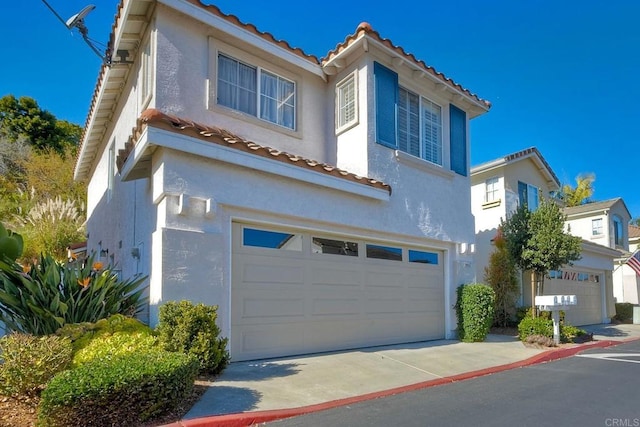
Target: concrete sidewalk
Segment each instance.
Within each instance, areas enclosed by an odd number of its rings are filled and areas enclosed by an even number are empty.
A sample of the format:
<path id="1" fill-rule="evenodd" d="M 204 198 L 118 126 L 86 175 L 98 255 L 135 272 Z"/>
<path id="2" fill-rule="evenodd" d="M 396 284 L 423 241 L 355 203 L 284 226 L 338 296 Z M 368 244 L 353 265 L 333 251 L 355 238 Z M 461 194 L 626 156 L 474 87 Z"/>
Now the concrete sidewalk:
<path id="1" fill-rule="evenodd" d="M 327 353 L 298 357 L 231 363 L 186 415 L 183 421 L 173 426 L 250 425 L 251 415 L 272 413 L 272 418 L 258 418 L 253 421 L 281 418 L 289 413 L 304 413 L 361 400 L 463 379 L 567 356 L 593 346 L 608 346 L 620 341 L 640 338 L 640 325 L 595 325 L 582 328 L 594 334 L 594 342 L 576 345 L 565 345 L 553 350 L 526 347 L 513 336 L 490 335 L 484 343 L 466 343 L 450 340 L 444 340 L 360 349 L 349 351 Z M 250 417 L 230 416 L 242 413 Z"/>

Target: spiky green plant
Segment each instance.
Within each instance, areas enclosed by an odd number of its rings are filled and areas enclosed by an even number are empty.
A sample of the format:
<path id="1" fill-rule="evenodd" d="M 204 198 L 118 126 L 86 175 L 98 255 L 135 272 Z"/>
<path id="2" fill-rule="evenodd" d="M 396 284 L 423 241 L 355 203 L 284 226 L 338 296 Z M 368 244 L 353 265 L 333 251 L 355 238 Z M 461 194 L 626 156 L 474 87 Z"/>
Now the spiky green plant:
<path id="1" fill-rule="evenodd" d="M 24 268 L 14 263 L 0 262 L 0 319 L 9 330 L 41 335 L 51 334 L 66 323 L 93 322 L 117 314 L 133 315 L 142 310 L 145 300 L 141 286 L 147 277 L 136 277 L 126 280 L 120 280 L 114 271 L 98 262 L 91 256 L 83 266 L 59 263 L 50 255 L 42 255 L 38 262 Z"/>

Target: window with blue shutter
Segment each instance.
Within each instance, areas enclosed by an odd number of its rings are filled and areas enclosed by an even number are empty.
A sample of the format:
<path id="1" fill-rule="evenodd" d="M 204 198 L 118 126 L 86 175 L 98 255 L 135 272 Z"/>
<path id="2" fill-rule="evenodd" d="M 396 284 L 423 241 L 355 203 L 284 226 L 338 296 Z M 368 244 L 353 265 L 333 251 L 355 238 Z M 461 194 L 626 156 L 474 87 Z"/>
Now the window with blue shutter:
<path id="1" fill-rule="evenodd" d="M 397 148 L 396 129 L 396 116 L 398 97 L 398 75 L 393 71 L 374 61 L 375 100 L 376 110 L 376 142 L 391 148 Z"/>
<path id="2" fill-rule="evenodd" d="M 466 113 L 462 110 L 450 104 L 450 136 L 451 158 L 451 170 L 463 176 L 467 176 L 467 153 L 466 130 Z"/>

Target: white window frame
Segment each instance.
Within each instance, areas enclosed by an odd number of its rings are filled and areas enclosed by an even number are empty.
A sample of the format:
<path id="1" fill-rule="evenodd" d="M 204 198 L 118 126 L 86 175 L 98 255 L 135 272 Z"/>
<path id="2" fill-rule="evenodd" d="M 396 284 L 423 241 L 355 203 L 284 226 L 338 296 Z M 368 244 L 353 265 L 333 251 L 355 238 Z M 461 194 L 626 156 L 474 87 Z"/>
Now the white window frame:
<path id="1" fill-rule="evenodd" d="M 592 235 L 595 236 L 600 236 L 604 234 L 604 223 L 602 218 L 592 219 Z"/>
<path id="2" fill-rule="evenodd" d="M 250 64 L 224 52 L 218 52 L 216 58 L 216 66 L 218 70 L 216 81 L 217 93 L 216 100 L 216 104 L 224 108 L 228 108 L 250 116 L 255 117 L 265 122 L 279 126 L 283 128 L 295 131 L 297 127 L 297 86 L 296 82 L 270 70 Z M 219 86 L 220 78 L 219 65 L 221 56 L 256 70 L 256 114 L 249 113 L 233 107 L 219 103 Z M 293 112 L 292 123 L 290 127 L 280 120 L 280 113 L 276 121 L 272 121 L 264 117 L 261 110 L 262 98 L 268 96 L 262 93 L 261 81 L 263 73 L 274 77 L 281 81 L 293 84 L 293 90 L 292 94 L 283 100 L 278 99 L 279 106 L 288 101 L 293 97 L 292 108 Z"/>
<path id="3" fill-rule="evenodd" d="M 500 200 L 499 195 L 499 177 L 493 177 L 485 180 L 485 202 L 488 203 Z"/>
<path id="4" fill-rule="evenodd" d="M 357 124 L 359 119 L 358 102 L 358 92 L 357 71 L 355 71 L 336 84 L 336 133 L 340 133 L 348 129 Z M 345 93 L 348 93 L 348 88 L 352 87 L 352 99 L 346 99 Z M 346 112 L 343 116 L 344 111 L 351 111 L 353 117 L 349 118 L 346 117 Z M 352 110 L 348 110 L 350 106 Z"/>
<path id="5" fill-rule="evenodd" d="M 406 149 L 400 148 L 399 141 L 400 125 L 398 120 L 397 130 L 398 148 L 401 151 L 436 165 L 443 166 L 444 159 L 443 158 L 443 107 L 437 103 L 429 99 L 419 95 L 405 87 L 399 86 L 399 90 L 407 92 L 408 95 L 418 97 L 419 102 L 418 121 L 419 155 L 417 156 L 409 151 L 409 145 Z M 427 114 L 429 114 L 429 109 L 428 107 L 439 109 L 438 122 L 429 121 L 430 126 L 437 129 L 437 135 L 435 159 L 431 156 L 427 159 L 427 143 L 425 129 L 427 122 Z"/>
<path id="6" fill-rule="evenodd" d="M 148 39 L 141 51 L 140 82 L 140 101 L 141 109 L 146 108 L 152 98 L 153 78 L 154 71 L 152 65 L 152 53 L 151 38 Z"/>
<path id="7" fill-rule="evenodd" d="M 108 150 L 108 169 L 107 174 L 108 172 L 107 191 L 107 202 L 111 201 L 113 197 L 115 177 L 115 157 L 116 153 L 115 146 L 115 140 L 113 140 Z"/>

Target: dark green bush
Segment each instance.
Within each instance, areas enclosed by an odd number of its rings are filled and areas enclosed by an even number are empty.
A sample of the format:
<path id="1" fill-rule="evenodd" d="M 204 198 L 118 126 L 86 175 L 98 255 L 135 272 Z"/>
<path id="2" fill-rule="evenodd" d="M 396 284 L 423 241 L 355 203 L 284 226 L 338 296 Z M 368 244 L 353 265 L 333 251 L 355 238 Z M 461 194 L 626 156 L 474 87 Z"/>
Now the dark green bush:
<path id="1" fill-rule="evenodd" d="M 49 380 L 59 372 L 67 368 L 71 362 L 72 354 L 72 347 L 69 339 L 55 336 L 46 336 L 38 337 L 25 334 L 14 333 L 0 338 L 0 394 L 7 396 L 33 396 L 39 394 Z"/>
<path id="2" fill-rule="evenodd" d="M 633 309 L 634 305 L 630 303 L 615 303 L 616 314 L 614 319 L 622 323 L 632 323 L 633 319 Z"/>
<path id="3" fill-rule="evenodd" d="M 550 319 L 539 317 L 534 318 L 530 316 L 526 316 L 519 324 L 518 327 L 519 339 L 524 342 L 529 336 L 536 335 L 544 336 L 549 338 L 553 338 L 553 323 Z"/>
<path id="4" fill-rule="evenodd" d="M 152 349 L 157 346 L 157 338 L 151 328 L 136 319 L 118 314 L 106 319 L 102 319 L 95 323 L 68 324 L 56 332 L 57 335 L 68 337 L 72 340 L 74 351 L 73 368 L 97 358 L 112 358 L 119 355 Z"/>
<path id="5" fill-rule="evenodd" d="M 492 288 L 483 284 L 468 284 L 458 287 L 457 292 L 457 297 L 456 310 L 458 321 L 458 334 L 461 341 L 468 342 L 475 342 L 484 341 L 489 331 L 493 321 L 494 311 L 494 304 L 495 294 Z"/>
<path id="6" fill-rule="evenodd" d="M 200 361 L 200 368 L 201 372 L 219 373 L 224 369 L 229 361 L 229 354 L 226 348 L 228 339 L 220 337 L 220 330 L 216 323 L 217 315 L 217 306 L 207 306 L 203 304 L 195 305 L 187 300 L 178 302 L 168 302 L 160 307 L 158 330 L 160 344 L 165 351 L 177 351 L 194 356 Z"/>
<path id="7" fill-rule="evenodd" d="M 198 371 L 198 362 L 192 357 L 179 353 L 172 353 L 158 350 L 144 353 L 134 353 L 103 360 L 96 359 L 77 368 L 61 372 L 51 380 L 44 391 L 38 409 L 38 426 L 121 426 L 138 425 L 151 417 L 159 415 L 172 409 L 192 393 L 195 378 Z"/>
<path id="8" fill-rule="evenodd" d="M 541 312 L 539 317 L 532 318 L 530 314 L 521 321 L 518 326 L 519 338 L 522 342 L 527 342 L 529 336 L 544 336 L 553 339 L 553 322 L 550 312 Z M 565 343 L 572 342 L 577 338 L 588 334 L 584 330 L 568 324 L 565 324 L 563 319 L 560 323 L 560 341 Z M 563 312 L 561 312 L 561 319 L 564 318 Z"/>

